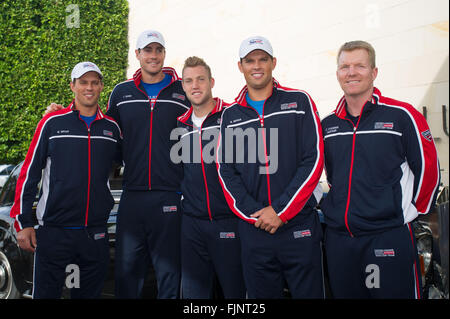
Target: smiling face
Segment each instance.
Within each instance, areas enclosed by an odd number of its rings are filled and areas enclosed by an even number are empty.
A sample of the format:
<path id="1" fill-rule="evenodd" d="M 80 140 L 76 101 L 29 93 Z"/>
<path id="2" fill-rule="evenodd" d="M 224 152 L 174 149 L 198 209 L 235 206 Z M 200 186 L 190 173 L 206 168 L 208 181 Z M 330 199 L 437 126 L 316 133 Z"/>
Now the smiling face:
<path id="1" fill-rule="evenodd" d="M 254 90 L 262 90 L 272 86 L 272 72 L 276 65 L 276 58 L 272 58 L 269 54 L 264 51 L 260 50 L 254 50 L 247 55 L 243 58 L 238 63 L 239 70 L 243 73 L 248 87 Z"/>
<path id="2" fill-rule="evenodd" d="M 364 49 L 357 49 L 350 51 L 342 51 L 338 59 L 338 66 L 336 74 L 339 83 L 346 97 L 350 97 L 354 98 L 363 97 L 369 99 L 373 91 L 373 84 L 378 72 L 377 67 L 372 67 L 368 52 Z"/>
<path id="3" fill-rule="evenodd" d="M 145 47 L 141 49 L 135 51 L 137 60 L 139 60 L 142 71 L 153 77 L 160 74 L 162 70 L 164 64 L 165 54 L 165 50 L 163 46 L 158 43 L 154 42 L 149 44 Z"/>
<path id="4" fill-rule="evenodd" d="M 103 88 L 103 82 L 97 72 L 91 71 L 86 73 L 75 81 L 70 83 L 71 89 L 74 93 L 75 97 L 75 105 L 78 107 L 91 108 L 97 106 L 100 95 Z"/>
<path id="5" fill-rule="evenodd" d="M 191 103 L 195 107 L 201 107 L 207 105 L 212 99 L 212 89 L 214 86 L 214 79 L 210 77 L 209 73 L 204 66 L 199 65 L 194 67 L 185 67 L 183 71 L 182 86 L 185 92 L 187 97 Z"/>

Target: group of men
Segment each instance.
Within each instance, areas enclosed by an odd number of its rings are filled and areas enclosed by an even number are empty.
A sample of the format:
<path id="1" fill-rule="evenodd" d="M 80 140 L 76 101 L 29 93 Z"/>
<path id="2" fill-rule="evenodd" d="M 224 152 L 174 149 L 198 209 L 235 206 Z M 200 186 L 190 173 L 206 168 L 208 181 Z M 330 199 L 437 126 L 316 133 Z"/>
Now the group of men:
<path id="1" fill-rule="evenodd" d="M 101 70 L 91 62 L 77 63 L 72 72 L 71 87 L 75 97 L 68 107 L 53 105 L 38 125 L 17 183 L 16 199 L 10 215 L 16 219 L 19 247 L 35 252 L 34 298 L 57 298 L 61 295 L 67 263 L 80 265 L 80 287 L 71 289 L 73 298 L 96 298 L 100 296 L 109 261 L 106 222 L 113 203 L 108 187 L 108 173 L 114 160 L 124 164 L 123 189 L 117 223 L 115 266 L 115 288 L 117 298 L 139 298 L 150 262 L 155 270 L 159 298 L 212 298 L 216 276 L 225 298 L 283 298 L 286 286 L 293 298 L 324 298 L 323 255 L 325 250 L 331 294 L 336 298 L 420 298 L 421 278 L 411 221 L 433 209 L 440 179 L 439 164 L 433 139 L 424 117 L 409 104 L 384 97 L 374 85 L 378 70 L 375 63 L 375 51 L 369 43 L 362 41 L 347 42 L 338 51 L 336 75 L 344 94 L 333 113 L 320 120 L 314 101 L 306 92 L 282 86 L 272 75 L 277 63 L 270 41 L 257 35 L 244 40 L 240 46 L 238 67 L 247 82 L 232 105 L 212 96 L 214 80 L 209 66 L 199 57 L 186 58 L 180 79 L 173 68 L 164 67 L 165 40 L 159 31 L 149 30 L 139 35 L 135 52 L 141 66 L 131 79 L 117 85 L 111 93 L 106 114 L 102 113 L 97 103 L 103 84 Z M 379 286 L 367 286 L 367 265 L 376 265 L 379 270 Z M 38 226 L 36 230 L 32 207 L 38 183 L 43 175 L 42 193 L 36 211 Z M 319 182 L 324 166 L 330 189 L 324 200 Z M 315 209 L 320 201 L 325 218 L 325 235 Z"/>

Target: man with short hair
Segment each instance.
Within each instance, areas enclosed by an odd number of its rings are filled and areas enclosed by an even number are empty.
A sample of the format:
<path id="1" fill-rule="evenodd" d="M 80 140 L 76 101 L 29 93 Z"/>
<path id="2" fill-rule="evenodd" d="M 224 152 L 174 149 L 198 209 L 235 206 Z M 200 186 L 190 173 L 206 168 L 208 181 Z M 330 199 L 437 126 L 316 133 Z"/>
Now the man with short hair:
<path id="1" fill-rule="evenodd" d="M 293 298 L 323 298 L 321 241 L 322 233 L 317 213 L 314 209 L 322 193 L 317 189 L 317 197 L 312 195 L 318 184 L 323 167 L 323 147 L 320 122 L 314 102 L 306 92 L 281 86 L 272 76 L 277 61 L 273 54 L 272 46 L 266 38 L 257 36 L 243 40 L 240 49 L 238 66 L 247 83 L 232 105 L 225 109 L 222 114 L 218 154 L 222 158 L 218 162 L 219 178 L 229 207 L 240 218 L 239 231 L 241 241 L 244 276 L 249 298 L 283 298 L 285 281 Z"/>
<path id="2" fill-rule="evenodd" d="M 182 87 L 181 80 L 173 68 L 164 67 L 165 53 L 165 42 L 161 33 L 154 30 L 148 30 L 141 33 L 137 40 L 135 53 L 141 67 L 137 70 L 132 79 L 119 84 L 114 88 L 110 96 L 107 114 L 116 119 L 123 131 L 124 137 L 123 146 L 124 172 L 123 189 L 117 222 L 116 247 L 116 298 L 140 298 L 144 280 L 151 262 L 154 268 L 158 287 L 158 298 L 168 299 L 179 298 L 180 286 L 180 225 L 181 221 L 180 194 L 180 183 L 183 175 L 182 164 L 173 163 L 170 158 L 170 150 L 175 143 L 170 138 L 171 131 L 177 127 L 177 118 L 186 112 L 190 106 Z"/>
<path id="3" fill-rule="evenodd" d="M 72 288 L 71 293 L 72 298 L 100 298 L 109 263 L 109 245 L 106 224 L 114 202 L 108 186 L 108 178 L 112 163 L 120 149 L 121 133 L 119 126 L 115 121 L 102 113 L 97 103 L 103 87 L 102 73 L 94 63 L 82 62 L 73 67 L 70 86 L 74 94 L 74 99 L 68 107 L 45 116 L 39 123 L 24 162 L 17 182 L 15 202 L 11 210 L 11 217 L 16 219 L 15 226 L 18 233 L 17 237 L 18 243 L 21 248 L 35 253 L 33 292 L 33 298 L 60 298 L 65 281 L 66 269 L 67 265 L 73 265 L 79 269 L 79 287 Z M 32 209 L 37 190 L 37 186 L 42 177 L 42 192 L 34 215 Z M 39 225 L 38 230 L 34 229 L 36 217 Z"/>
<path id="4" fill-rule="evenodd" d="M 436 150 L 430 130 L 423 116 L 410 104 L 383 96 L 374 85 L 378 72 L 375 62 L 375 49 L 366 41 L 352 41 L 344 44 L 338 52 L 336 76 L 344 94 L 334 112 L 322 120 L 325 151 L 325 165 L 330 191 L 321 206 L 326 222 L 325 246 L 332 295 L 336 298 L 421 298 L 421 278 L 414 235 L 411 223 L 419 214 L 426 214 L 433 208 L 437 194 L 440 178 L 439 165 Z"/>
<path id="5" fill-rule="evenodd" d="M 179 127 L 183 129 L 180 142 L 183 147 L 181 156 L 183 160 L 184 176 L 181 186 L 183 197 L 182 205 L 183 211 L 181 233 L 182 297 L 192 299 L 208 299 L 214 296 L 214 278 L 216 274 L 225 298 L 245 299 L 245 287 L 243 279 L 240 251 L 240 244 L 237 226 L 238 219 L 229 209 L 219 182 L 216 168 L 215 157 L 220 117 L 224 108 L 228 106 L 225 102 L 218 98 L 213 98 L 212 93 L 214 82 L 210 68 L 203 59 L 194 56 L 186 59 L 183 69 L 182 82 L 183 88 L 192 106 L 185 114 L 178 118 Z"/>

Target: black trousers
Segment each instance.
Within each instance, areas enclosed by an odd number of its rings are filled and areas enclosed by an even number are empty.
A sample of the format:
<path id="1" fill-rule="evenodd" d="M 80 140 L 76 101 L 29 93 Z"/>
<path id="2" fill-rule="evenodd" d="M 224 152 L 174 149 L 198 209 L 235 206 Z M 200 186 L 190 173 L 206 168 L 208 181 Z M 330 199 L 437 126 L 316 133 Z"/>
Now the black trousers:
<path id="1" fill-rule="evenodd" d="M 339 233 L 330 229 L 325 231 L 325 246 L 331 291 L 334 298 L 357 298 L 369 299 L 374 298 L 417 299 L 421 298 L 421 275 L 417 257 L 417 250 L 411 225 L 407 224 L 400 227 L 390 229 L 380 233 L 351 237 L 347 234 Z"/>
<path id="2" fill-rule="evenodd" d="M 224 298 L 243 299 L 246 297 L 246 291 L 244 283 L 242 271 L 240 241 L 237 228 L 239 220 L 234 214 L 231 218 L 217 220 L 201 219 L 184 215 L 183 214 L 182 221 L 181 247 L 182 253 L 182 297 L 188 299 L 209 299 L 213 297 L 214 278 L 216 274 L 222 290 Z"/>
<path id="3" fill-rule="evenodd" d="M 175 192 L 163 191 L 124 191 L 121 198 L 117 222 L 115 260 L 115 289 L 117 298 L 140 298 L 145 278 L 151 262 L 155 271 L 159 299 L 174 299 L 179 298 L 180 292 L 181 265 L 180 258 L 180 243 L 181 209 L 180 205 L 181 195 Z"/>
<path id="4" fill-rule="evenodd" d="M 75 299 L 90 298 L 100 298 L 106 276 L 110 259 L 109 252 L 108 235 L 106 227 L 91 227 L 80 229 L 69 229 L 45 226 L 36 230 L 37 247 L 35 252 L 33 294 L 33 299 L 50 299 L 61 298 L 63 286 L 71 289 L 71 297 Z"/>

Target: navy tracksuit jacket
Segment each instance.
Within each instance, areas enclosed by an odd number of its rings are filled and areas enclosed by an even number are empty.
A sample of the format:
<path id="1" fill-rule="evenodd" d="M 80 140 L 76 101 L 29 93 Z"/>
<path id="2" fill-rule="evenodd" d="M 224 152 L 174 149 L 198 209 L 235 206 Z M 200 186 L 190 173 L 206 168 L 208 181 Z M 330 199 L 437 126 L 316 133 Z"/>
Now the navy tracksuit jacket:
<path id="1" fill-rule="evenodd" d="M 244 276 L 248 292 L 250 298 L 274 298 L 282 297 L 283 281 L 284 276 L 294 297 L 299 298 L 322 298 L 323 292 L 320 241 L 321 231 L 317 215 L 313 208 L 319 199 L 312 195 L 318 184 L 323 167 L 323 147 L 321 125 L 314 103 L 306 92 L 282 87 L 275 79 L 272 94 L 265 102 L 262 116 L 246 102 L 247 86 L 242 90 L 235 103 L 224 110 L 222 114 L 218 153 L 221 157 L 218 162 L 219 178 L 227 201 L 232 211 L 242 219 L 239 226 L 243 255 Z M 273 236 L 253 226 L 256 219 L 249 216 L 270 204 L 283 222 L 290 222 L 280 227 Z"/>
<path id="2" fill-rule="evenodd" d="M 117 123 L 98 109 L 96 118 L 88 128 L 86 124 L 80 117 L 72 102 L 67 108 L 47 115 L 38 124 L 19 176 L 16 188 L 16 199 L 11 211 L 11 216 L 16 219 L 15 226 L 17 231 L 34 226 L 36 217 L 39 225 L 37 232 L 37 247 L 35 257 L 35 277 L 33 298 L 59 298 L 64 281 L 66 265 L 72 263 L 80 266 L 81 276 L 80 290 L 73 290 L 72 295 L 77 298 L 98 297 L 101 291 L 109 260 L 108 240 L 106 225 L 110 211 L 114 203 L 108 184 L 108 179 L 113 160 L 120 154 L 121 131 Z M 42 190 L 36 210 L 36 216 L 31 213 L 37 190 L 37 186 L 42 177 Z"/>
<path id="3" fill-rule="evenodd" d="M 182 116 L 178 118 L 180 131 L 180 143 L 181 157 L 183 162 L 184 176 L 181 185 L 183 196 L 183 214 L 181 238 L 182 264 L 182 298 L 212 298 L 214 273 L 216 274 L 226 298 L 245 298 L 245 288 L 242 273 L 239 236 L 237 229 L 238 220 L 227 205 L 218 177 L 216 166 L 216 151 L 220 125 L 220 119 L 223 109 L 229 105 L 220 99 L 214 98 L 216 105 L 212 112 L 207 116 L 200 128 L 195 127 L 192 122 L 193 106 Z"/>
<path id="4" fill-rule="evenodd" d="M 335 111 L 322 120 L 325 151 L 325 165 L 330 191 L 321 206 L 327 226 L 327 254 L 330 270 L 342 269 L 334 275 L 330 274 L 333 292 L 338 297 L 352 296 L 351 289 L 355 292 L 360 291 L 360 298 L 372 296 L 383 297 L 420 297 L 420 272 L 415 261 L 417 254 L 410 222 L 420 214 L 425 214 L 433 208 L 437 194 L 440 178 L 439 165 L 435 145 L 429 128 L 423 116 L 409 104 L 382 96 L 378 89 L 374 88 L 372 99 L 365 104 L 357 121 L 353 123 L 347 115 L 345 96 L 341 99 Z M 372 289 L 369 295 L 366 288 L 357 289 L 350 285 L 350 273 L 355 278 L 364 277 L 364 269 L 359 268 L 349 272 L 350 266 L 345 265 L 344 260 L 364 266 L 371 263 L 380 263 L 388 260 L 392 263 L 411 265 L 406 269 L 390 273 L 389 266 L 385 270 L 381 269 L 383 289 Z M 343 258 L 344 250 L 353 252 L 351 257 Z M 399 291 L 399 287 L 405 287 L 410 293 Z M 408 274 L 405 279 L 400 279 L 404 273 Z"/>
<path id="5" fill-rule="evenodd" d="M 183 172 L 181 163 L 175 163 L 171 160 L 170 152 L 177 139 L 171 139 L 172 130 L 177 127 L 177 118 L 185 113 L 190 107 L 181 84 L 181 80 L 173 68 L 163 68 L 163 72 L 172 76 L 171 83 L 160 91 L 156 99 L 149 98 L 141 82 L 142 77 L 141 69 L 137 70 L 132 79 L 119 84 L 113 90 L 109 100 L 107 114 L 117 121 L 123 131 L 123 147 L 124 173 L 123 188 L 117 224 L 116 259 L 116 298 L 139 298 L 148 266 L 152 261 L 158 284 L 158 298 L 178 298 L 180 289 L 180 250 L 179 243 L 181 215 L 179 190 Z"/>

